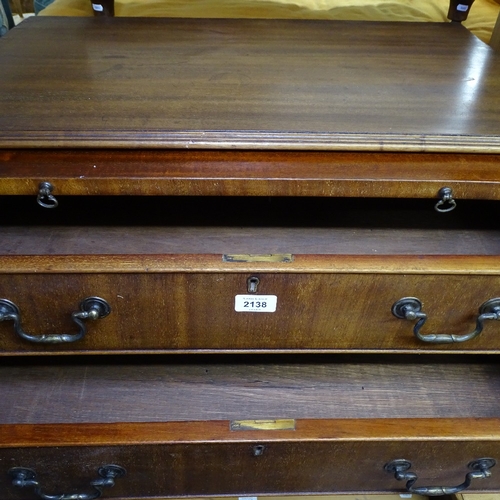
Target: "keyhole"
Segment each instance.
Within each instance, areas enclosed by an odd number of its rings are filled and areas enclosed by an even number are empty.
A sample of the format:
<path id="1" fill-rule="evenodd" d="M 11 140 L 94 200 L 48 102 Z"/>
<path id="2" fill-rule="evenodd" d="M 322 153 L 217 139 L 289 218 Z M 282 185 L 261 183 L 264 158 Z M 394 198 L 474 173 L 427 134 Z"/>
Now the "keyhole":
<path id="1" fill-rule="evenodd" d="M 264 452 L 265 448 L 265 446 L 263 445 L 257 445 L 253 447 L 253 455 L 256 456 L 262 456 Z"/>
<path id="2" fill-rule="evenodd" d="M 255 277 L 249 277 L 247 281 L 247 289 L 248 293 L 257 293 L 258 286 L 260 281 L 259 278 Z"/>

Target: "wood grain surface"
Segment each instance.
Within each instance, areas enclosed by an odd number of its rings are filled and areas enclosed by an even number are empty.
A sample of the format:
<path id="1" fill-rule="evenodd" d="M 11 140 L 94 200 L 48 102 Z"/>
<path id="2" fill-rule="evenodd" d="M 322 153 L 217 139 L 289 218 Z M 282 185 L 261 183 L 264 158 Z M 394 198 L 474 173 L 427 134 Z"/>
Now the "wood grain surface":
<path id="1" fill-rule="evenodd" d="M 328 273 L 173 273 L 1 274 L 0 279 L 0 297 L 16 304 L 20 311 L 22 329 L 32 335 L 76 333 L 79 329 L 71 320 L 72 313 L 78 311 L 80 302 L 87 297 L 97 296 L 107 300 L 113 310 L 107 318 L 87 322 L 88 333 L 78 342 L 46 345 L 31 342 L 18 336 L 11 320 L 0 323 L 0 353 L 4 355 L 15 354 L 50 354 L 66 352 L 85 354 L 100 352 L 256 352 L 303 351 L 442 352 L 500 352 L 499 321 L 486 320 L 483 332 L 475 339 L 462 343 L 436 344 L 420 341 L 413 334 L 414 322 L 396 318 L 391 311 L 394 303 L 405 297 L 418 297 L 429 319 L 422 330 L 422 334 L 467 334 L 475 329 L 480 306 L 485 302 L 500 296 L 500 275 L 484 276 L 471 274 L 453 275 L 363 274 L 351 272 L 346 274 Z M 256 276 L 260 281 L 257 294 L 277 296 L 277 307 L 275 313 L 235 312 L 235 295 L 247 295 L 247 279 Z"/>
<path id="2" fill-rule="evenodd" d="M 21 255 L 3 255 L 1 273 L 6 274 L 44 274 L 133 273 L 163 273 L 167 272 L 206 273 L 218 272 L 225 273 L 273 273 L 358 274 L 391 274 L 424 275 L 498 276 L 500 272 L 500 264 L 497 255 L 369 255 L 324 255 L 296 255 L 291 262 L 224 262 L 220 255 L 203 254 L 173 255 L 164 254 L 116 255 L 74 255 Z"/>
<path id="3" fill-rule="evenodd" d="M 329 256 L 346 255 L 469 256 L 489 256 L 498 255 L 500 251 L 500 231 L 488 230 L 430 229 L 308 228 L 249 228 L 216 226 L 210 227 L 187 227 L 109 226 L 51 227 L 15 226 L 2 228 L 2 237 L 0 241 L 0 255 L 19 256 L 36 255 L 40 256 L 85 255 L 131 255 L 218 255 L 222 266 L 222 256 L 233 254 L 246 255 L 289 254 L 295 255 L 322 255 Z"/>
<path id="4" fill-rule="evenodd" d="M 13 225 L 4 225 L 0 244 L 0 298 L 10 300 L 20 307 L 23 329 L 33 335 L 76 332 L 70 317 L 84 298 L 94 296 L 105 298 L 113 308 L 110 317 L 88 324 L 89 334 L 75 344 L 43 346 L 23 340 L 17 335 L 10 320 L 1 323 L 0 351 L 5 354 L 172 352 L 315 351 L 365 351 L 499 352 L 498 321 L 488 321 L 480 337 L 462 344 L 441 345 L 424 343 L 413 336 L 414 322 L 397 319 L 391 313 L 392 304 L 404 297 L 419 297 L 429 318 L 422 333 L 465 334 L 473 330 L 482 303 L 500 296 L 500 239 L 492 216 L 496 202 L 462 200 L 452 214 L 438 214 L 429 200 L 396 200 L 284 198 L 208 197 L 66 197 L 55 211 L 39 208 L 32 198 L 6 196 L 0 202 Z M 258 293 L 277 296 L 277 312 L 263 314 L 235 312 L 235 296 L 248 293 L 247 280 L 253 276 L 260 280 Z"/>
<path id="5" fill-rule="evenodd" d="M 335 419 L 305 419 L 295 420 L 295 430 L 255 430 L 231 431 L 231 421 L 223 420 L 198 421 L 154 422 L 129 422 L 61 424 L 1 424 L 0 449 L 64 447 L 77 446 L 83 448 L 87 446 L 113 446 L 124 445 L 182 443 L 236 442 L 281 441 L 297 442 L 306 441 L 365 441 L 416 441 L 481 442 L 499 442 L 499 419 L 478 417 L 466 418 L 391 418 Z"/>
<path id="6" fill-rule="evenodd" d="M 258 360 L 231 358 L 169 358 L 153 357 L 132 361 L 124 358 L 70 359 L 60 358 L 49 364 L 12 360 L 0 368 L 0 389 L 3 403 L 0 409 L 0 423 L 5 424 L 69 424 L 131 422 L 159 422 L 263 419 L 369 419 L 432 418 L 497 418 L 500 406 L 497 396 L 500 384 L 500 372 L 494 357 L 491 361 L 444 361 L 438 357 L 397 359 L 393 361 L 376 356 L 358 357 L 353 360 L 331 357 L 296 357 L 291 359 L 286 357 L 270 357 Z M 278 436 L 287 436 L 294 431 L 281 431 Z M 243 430 L 230 433 L 236 438 Z"/>
<path id="7" fill-rule="evenodd" d="M 455 485 L 463 482 L 469 461 L 484 457 L 500 458 L 499 391 L 500 377 L 496 356 L 476 357 L 470 353 L 500 353 L 497 322 L 488 322 L 479 338 L 461 346 L 423 346 L 412 334 L 413 322 L 396 319 L 390 312 L 394 301 L 405 296 L 419 296 L 429 317 L 424 333 L 463 333 L 473 329 L 481 302 L 500 295 L 499 237 L 494 206 L 464 200 L 500 200 L 498 157 L 500 150 L 500 58 L 459 25 L 296 21 L 125 19 L 57 19 L 48 17 L 27 20 L 0 43 L 0 191 L 4 219 L 0 241 L 0 296 L 19 305 L 24 329 L 32 334 L 73 332 L 70 316 L 84 296 L 101 295 L 111 303 L 111 316 L 93 323 L 79 345 L 39 346 L 18 339 L 9 320 L 0 324 L 0 478 L 1 500 L 31 499 L 34 492 L 12 488 L 7 471 L 16 466 L 35 468 L 44 493 L 85 493 L 99 466 L 116 462 L 128 471 L 105 496 L 118 499 L 220 495 L 404 491 L 404 485 L 382 469 L 388 461 L 405 457 L 419 476 L 418 485 Z M 264 197 L 428 198 L 431 212 L 441 186 L 451 187 L 462 211 L 445 220 L 421 210 L 338 205 L 334 219 L 313 218 L 327 206 L 273 202 Z M 234 295 L 247 292 L 247 278 L 259 277 L 259 293 L 278 295 L 278 310 L 272 314 L 235 313 Z M 52 181 L 61 204 L 54 215 L 22 209 L 8 195 L 27 195 L 34 202 L 40 181 Z M 294 431 L 231 431 L 230 419 L 295 419 Z M 231 262 L 223 256 L 233 254 L 291 254 L 290 262 Z M 307 352 L 324 353 L 313 358 L 281 356 L 239 357 L 233 353 Z M 193 196 L 220 197 L 220 206 L 205 212 L 203 202 L 183 211 Z M 500 476 L 493 471 L 491 479 L 474 481 L 472 490 L 500 491 Z M 80 205 L 83 195 L 109 195 L 122 201 Z M 332 352 L 385 352 L 389 356 L 339 357 Z M 145 353 L 149 356 L 63 356 L 73 354 Z M 163 195 L 186 196 L 177 207 Z M 152 353 L 190 353 L 194 356 L 156 356 Z M 245 202 L 253 216 L 241 219 Z M 148 205 L 137 201 L 146 195 L 153 201 Z M 435 356 L 404 356 L 427 351 Z M 246 199 L 227 204 L 227 196 Z"/>
<path id="8" fill-rule="evenodd" d="M 290 196 L 409 198 L 422 198 L 437 199 L 441 187 L 450 187 L 456 199 L 500 199 L 500 176 L 497 156 L 490 154 L 377 153 L 373 152 L 279 151 L 146 150 L 52 149 L 0 149 L 0 195 L 37 195 L 40 183 L 50 181 L 54 187 L 54 195 L 169 196 Z"/>
<path id="9" fill-rule="evenodd" d="M 118 464 L 126 469 L 127 474 L 104 492 L 107 498 L 124 499 L 143 499 L 163 497 L 208 496 L 230 495 L 243 496 L 295 493 L 390 492 L 405 493 L 405 484 L 384 470 L 384 465 L 390 461 L 403 458 L 412 462 L 411 471 L 416 473 L 422 486 L 454 486 L 462 483 L 469 470 L 467 466 L 471 461 L 485 457 L 498 457 L 499 438 L 482 441 L 413 438 L 401 440 L 387 439 L 387 435 L 369 440 L 309 440 L 299 441 L 283 439 L 276 441 L 257 434 L 253 440 L 208 442 L 196 443 L 169 442 L 157 445 L 60 447 L 56 448 L 29 448 L 0 450 L 0 468 L 5 472 L 12 467 L 29 467 L 36 471 L 37 477 L 45 491 L 55 494 L 89 492 L 89 481 L 96 479 L 98 467 L 107 464 Z M 5 500 L 32 500 L 32 490 L 21 491 L 11 486 L 9 476 L 5 473 L 0 476 L 0 486 Z M 499 491 L 500 477 L 494 466 L 491 478 L 472 481 L 471 491 Z M 315 421 L 317 435 L 322 435 L 322 422 Z M 261 446 L 264 453 L 254 456 L 255 446 Z M 368 421 L 365 426 L 377 428 L 377 421 Z M 417 420 L 411 420 L 402 429 L 413 423 L 419 428 Z M 136 430 L 140 435 L 141 425 L 135 425 Z M 476 425 L 481 427 L 482 422 L 477 420 Z M 339 421 L 339 431 L 344 429 Z"/>
<path id="10" fill-rule="evenodd" d="M 102 18 L 68 18 L 32 18 L 8 35 L 0 50 L 3 66 L 0 82 L 0 147 L 104 147 L 286 149 L 428 151 L 497 153 L 500 149 L 499 95 L 500 59 L 497 53 L 456 23 L 367 23 L 324 21 Z"/>
<path id="11" fill-rule="evenodd" d="M 0 196 L 0 211 L 5 212 L 0 242 L 1 272 L 110 272 L 215 271 L 226 272 L 252 271 L 299 272 L 342 272 L 498 274 L 500 267 L 495 257 L 500 251 L 500 239 L 495 223 L 496 201 L 457 200 L 457 209 L 446 214 L 435 212 L 435 200 L 358 198 L 298 197 L 128 196 L 59 196 L 60 207 L 51 211 L 37 206 L 34 196 Z M 252 258 L 252 256 L 275 255 L 274 261 Z M 277 257 L 285 254 L 291 257 L 284 262 Z M 238 259 L 229 258 L 233 254 L 241 255 Z"/>

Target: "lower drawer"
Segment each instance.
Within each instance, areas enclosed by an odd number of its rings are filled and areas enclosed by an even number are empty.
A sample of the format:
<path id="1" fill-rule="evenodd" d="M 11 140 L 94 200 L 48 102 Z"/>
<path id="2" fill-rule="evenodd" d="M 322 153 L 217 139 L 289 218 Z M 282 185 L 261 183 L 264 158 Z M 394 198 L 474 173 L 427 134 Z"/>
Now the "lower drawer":
<path id="1" fill-rule="evenodd" d="M 230 495 L 243 496 L 286 494 L 369 492 L 409 492 L 426 495 L 442 494 L 466 488 L 471 491 L 500 491 L 500 476 L 494 463 L 500 460 L 500 427 L 498 395 L 500 375 L 496 361 L 486 364 L 483 360 L 431 363 L 428 358 L 389 362 L 383 359 L 338 358 L 311 362 L 281 359 L 260 363 L 219 359 L 191 364 L 191 360 L 160 359 L 125 363 L 104 357 L 91 365 L 59 359 L 49 366 L 28 364 L 24 359 L 0 368 L 0 390 L 4 404 L 0 409 L 0 491 L 6 500 L 36 499 L 34 480 L 44 495 L 70 495 L 95 493 L 91 482 L 116 473 L 98 469 L 111 464 L 125 469 L 123 477 L 107 478 L 104 497 L 128 499 L 166 497 Z M 19 488 L 11 484 L 17 478 Z"/>
<path id="2" fill-rule="evenodd" d="M 390 470 L 391 462 L 405 471 L 415 473 L 418 478 L 414 485 L 420 495 L 443 493 L 464 483 L 467 474 L 474 470 L 485 473 L 485 478 L 474 478 L 469 489 L 473 491 L 500 490 L 500 476 L 492 465 L 491 457 L 499 457 L 500 435 L 493 439 L 476 435 L 474 441 L 458 435 L 468 431 L 468 424 L 484 432 L 498 429 L 498 420 L 462 422 L 445 420 L 437 425 L 431 421 L 406 421 L 394 423 L 373 420 L 354 423 L 333 420 L 320 421 L 296 421 L 294 431 L 247 431 L 231 432 L 229 421 L 176 424 L 125 424 L 61 426 L 56 430 L 40 426 L 2 430 L 19 440 L 25 440 L 26 448 L 0 450 L 0 466 L 3 470 L 0 487 L 8 500 L 37 498 L 29 484 L 21 489 L 12 486 L 18 468 L 30 469 L 44 494 L 57 495 L 95 492 L 90 483 L 100 478 L 99 468 L 108 465 L 119 465 L 127 473 L 115 479 L 115 486 L 103 488 L 105 497 L 123 499 L 185 496 L 228 495 L 249 496 L 286 493 L 369 492 L 405 492 L 409 477 L 398 481 Z"/>

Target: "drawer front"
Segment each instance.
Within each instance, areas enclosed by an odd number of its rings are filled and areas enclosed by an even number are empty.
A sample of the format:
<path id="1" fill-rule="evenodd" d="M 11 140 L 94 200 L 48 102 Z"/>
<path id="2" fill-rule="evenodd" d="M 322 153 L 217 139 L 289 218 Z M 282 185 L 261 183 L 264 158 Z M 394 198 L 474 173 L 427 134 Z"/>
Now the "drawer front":
<path id="1" fill-rule="evenodd" d="M 103 319 L 84 321 L 85 335 L 79 341 L 47 344 L 22 339 L 16 331 L 13 319 L 0 322 L 0 347 L 3 353 L 83 352 L 172 351 L 332 350 L 399 351 L 495 352 L 500 350 L 500 323 L 489 317 L 482 322 L 483 330 L 476 338 L 458 343 L 428 342 L 434 334 L 463 336 L 475 331 L 481 305 L 500 296 L 500 276 L 441 275 L 292 273 L 213 273 L 51 274 L 1 275 L 0 280 L 0 297 L 14 303 L 20 311 L 20 329 L 32 336 L 80 333 L 80 328 L 70 317 L 84 298 L 98 296 L 110 304 L 111 313 Z M 393 313 L 393 305 L 406 296 L 419 299 L 427 319 L 418 332 L 425 340 L 417 339 L 414 331 L 419 317 L 398 318 Z M 273 303 L 261 304 L 270 296 L 276 299 L 276 311 L 271 313 Z M 240 296 L 239 303 L 243 311 L 235 311 L 235 296 Z"/>
<path id="2" fill-rule="evenodd" d="M 260 494 L 368 492 L 406 492 L 406 480 L 399 481 L 383 467 L 394 459 L 406 459 L 417 476 L 415 487 L 456 487 L 464 482 L 471 461 L 481 458 L 499 456 L 499 442 L 434 442 L 423 439 L 418 441 L 402 442 L 268 442 L 264 441 L 223 443 L 169 444 L 125 446 L 38 448 L 0 450 L 0 489 L 5 500 L 29 500 L 37 498 L 30 487 L 14 488 L 7 472 L 16 466 L 33 470 L 43 492 L 47 494 L 92 493 L 91 481 L 99 478 L 97 471 L 99 467 L 110 464 L 119 465 L 126 470 L 126 475 L 115 480 L 115 486 L 104 488 L 104 498 L 139 498 L 217 495 L 255 495 Z M 500 491 L 500 475 L 493 466 L 490 478 L 474 479 L 469 487 L 471 491 Z"/>
<path id="3" fill-rule="evenodd" d="M 0 150 L 0 195 L 27 195 L 36 198 L 42 183 L 51 182 L 54 197 L 66 195 L 129 195 L 251 196 L 289 196 L 405 198 L 437 198 L 442 187 L 450 187 L 457 199 L 500 199 L 500 179 L 498 169 L 498 154 L 437 154 L 407 153 L 392 154 L 372 152 L 283 151 L 185 150 L 114 150 L 112 154 L 105 150 L 87 149 L 76 150 L 54 149 L 44 151 L 27 149 Z"/>

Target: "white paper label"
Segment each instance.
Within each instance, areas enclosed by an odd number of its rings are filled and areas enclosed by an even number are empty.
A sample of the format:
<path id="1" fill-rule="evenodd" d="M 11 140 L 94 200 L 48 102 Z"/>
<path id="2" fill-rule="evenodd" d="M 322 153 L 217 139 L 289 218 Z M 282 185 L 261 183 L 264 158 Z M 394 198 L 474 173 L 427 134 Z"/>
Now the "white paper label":
<path id="1" fill-rule="evenodd" d="M 258 497 L 238 497 L 238 500 L 258 500 Z"/>
<path id="2" fill-rule="evenodd" d="M 94 10 L 100 12 L 102 12 L 104 9 L 105 8 L 101 5 L 97 4 L 92 4 L 93 11 Z"/>
<path id="3" fill-rule="evenodd" d="M 277 295 L 235 295 L 235 312 L 266 312 L 271 313 L 276 311 L 277 303 Z"/>
<path id="4" fill-rule="evenodd" d="M 457 6 L 457 10 L 462 12 L 466 12 L 468 10 L 468 6 L 463 4 L 458 4 Z"/>

